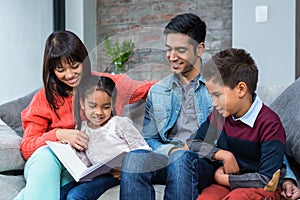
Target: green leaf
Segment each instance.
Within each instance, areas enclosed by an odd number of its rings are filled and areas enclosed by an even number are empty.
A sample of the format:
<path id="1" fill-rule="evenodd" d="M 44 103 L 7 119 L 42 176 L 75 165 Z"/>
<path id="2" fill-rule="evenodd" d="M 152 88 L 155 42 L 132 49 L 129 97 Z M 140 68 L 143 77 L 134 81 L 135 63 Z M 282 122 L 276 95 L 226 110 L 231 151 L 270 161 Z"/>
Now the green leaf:
<path id="1" fill-rule="evenodd" d="M 126 40 L 124 41 L 120 44 L 118 40 L 115 40 L 113 44 L 114 44 L 112 47 L 111 43 L 107 37 L 104 42 L 105 49 L 106 51 L 106 55 L 111 59 L 112 63 L 116 61 L 121 62 L 123 66 L 126 62 L 127 62 L 131 54 L 135 47 L 135 46 L 134 42 L 130 39 L 131 40 Z"/>

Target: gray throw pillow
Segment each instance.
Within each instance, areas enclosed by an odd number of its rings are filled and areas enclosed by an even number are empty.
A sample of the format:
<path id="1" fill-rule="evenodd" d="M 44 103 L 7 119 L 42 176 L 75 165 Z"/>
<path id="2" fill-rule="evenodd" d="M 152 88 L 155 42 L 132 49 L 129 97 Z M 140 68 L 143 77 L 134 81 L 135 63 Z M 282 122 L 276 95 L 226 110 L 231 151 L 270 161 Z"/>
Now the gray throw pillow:
<path id="1" fill-rule="evenodd" d="M 300 105 L 299 101 L 300 97 L 300 78 L 299 78 L 286 89 L 274 100 L 270 106 L 270 108 L 276 112 L 279 116 L 285 129 L 287 138 L 286 139 L 287 141 L 286 152 L 289 156 L 293 157 L 298 164 L 300 164 Z"/>
<path id="2" fill-rule="evenodd" d="M 0 172 L 6 172 L 18 170 L 23 170 L 25 162 L 21 154 L 20 149 L 20 145 L 22 138 L 16 134 L 16 132 L 12 130 L 7 126 L 7 128 L 3 127 L 0 127 L 0 159 Z"/>
<path id="3" fill-rule="evenodd" d="M 1 105 L 0 106 L 0 119 L 4 122 L 20 136 L 22 137 L 24 132 L 22 126 L 21 117 L 21 113 L 29 104 L 37 90 L 34 91 L 26 95 L 15 100 L 10 101 Z"/>

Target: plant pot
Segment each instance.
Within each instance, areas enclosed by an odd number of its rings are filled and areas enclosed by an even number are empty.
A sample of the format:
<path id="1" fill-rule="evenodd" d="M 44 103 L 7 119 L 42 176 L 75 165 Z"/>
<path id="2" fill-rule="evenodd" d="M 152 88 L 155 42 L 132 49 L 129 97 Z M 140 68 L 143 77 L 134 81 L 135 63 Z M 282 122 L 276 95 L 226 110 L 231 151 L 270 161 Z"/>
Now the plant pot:
<path id="1" fill-rule="evenodd" d="M 124 71 L 125 63 L 123 63 L 120 61 L 116 61 L 113 63 L 114 67 L 113 73 L 118 74 L 124 73 Z"/>

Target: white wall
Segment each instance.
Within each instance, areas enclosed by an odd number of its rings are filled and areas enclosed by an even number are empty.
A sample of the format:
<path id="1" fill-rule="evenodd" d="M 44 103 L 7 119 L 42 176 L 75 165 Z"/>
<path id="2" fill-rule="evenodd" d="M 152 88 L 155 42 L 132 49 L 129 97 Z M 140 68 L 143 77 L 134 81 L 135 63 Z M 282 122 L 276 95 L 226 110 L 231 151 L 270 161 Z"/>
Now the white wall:
<path id="1" fill-rule="evenodd" d="M 82 40 L 86 46 L 87 47 L 88 51 L 92 51 L 96 46 L 96 0 L 66 0 L 66 29 L 75 32 Z"/>
<path id="2" fill-rule="evenodd" d="M 0 57 L 1 63 L 0 67 L 1 71 L 0 76 L 0 104 L 19 97 L 28 93 L 42 86 L 42 63 L 44 44 L 46 39 L 53 29 L 52 10 L 52 1 L 46 0 L 0 0 L 0 27 Z"/>
<path id="3" fill-rule="evenodd" d="M 296 5 L 295 0 L 288 0 L 284 1 L 280 0 L 233 0 L 233 47 L 245 48 L 254 58 L 259 68 L 259 85 L 263 85 L 267 86 L 274 85 L 288 85 L 295 80 L 295 54 L 296 56 L 295 47 L 296 42 L 295 39 L 295 27 L 296 13 L 295 15 Z M 255 13 L 256 6 L 260 6 L 262 5 L 266 5 L 268 9 L 267 22 L 256 22 Z"/>
<path id="4" fill-rule="evenodd" d="M 69 30 L 70 30 L 77 34 L 80 38 L 82 40 L 84 39 L 84 35 L 83 16 L 84 15 L 83 10 L 83 1 L 85 0 L 65 0 L 65 4 L 66 10 L 65 9 L 66 15 L 66 29 Z"/>
<path id="5" fill-rule="evenodd" d="M 22 96 L 42 86 L 42 66 L 44 46 L 47 38 L 53 30 L 53 9 L 52 0 L 0 0 L 0 19 L 4 19 L 0 21 L 0 55 L 1 63 L 0 67 L 1 71 L 0 76 L 0 104 L 4 103 Z M 96 0 L 66 0 L 66 29 L 74 32 L 80 37 L 87 47 L 90 52 L 96 47 Z"/>

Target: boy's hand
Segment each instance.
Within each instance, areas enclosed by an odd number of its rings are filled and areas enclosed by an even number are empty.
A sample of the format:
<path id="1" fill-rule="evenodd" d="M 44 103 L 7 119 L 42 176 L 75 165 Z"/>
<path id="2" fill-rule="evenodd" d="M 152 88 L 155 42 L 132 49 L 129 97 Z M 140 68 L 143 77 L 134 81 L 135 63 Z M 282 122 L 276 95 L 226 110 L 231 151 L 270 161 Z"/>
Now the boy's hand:
<path id="1" fill-rule="evenodd" d="M 229 178 L 227 174 L 224 173 L 224 169 L 223 167 L 219 167 L 215 172 L 214 178 L 215 180 L 218 184 L 226 186 L 230 186 L 229 182 Z"/>
<path id="2" fill-rule="evenodd" d="M 286 199 L 296 200 L 296 199 L 300 198 L 300 192 L 299 187 L 298 189 L 291 180 L 286 180 L 282 185 L 282 190 L 281 195 Z"/>
<path id="3" fill-rule="evenodd" d="M 239 171 L 239 167 L 237 162 L 234 156 L 231 152 L 224 150 L 220 150 L 215 153 L 213 158 L 216 160 L 219 160 L 223 162 L 224 173 L 227 174 L 237 174 Z"/>

